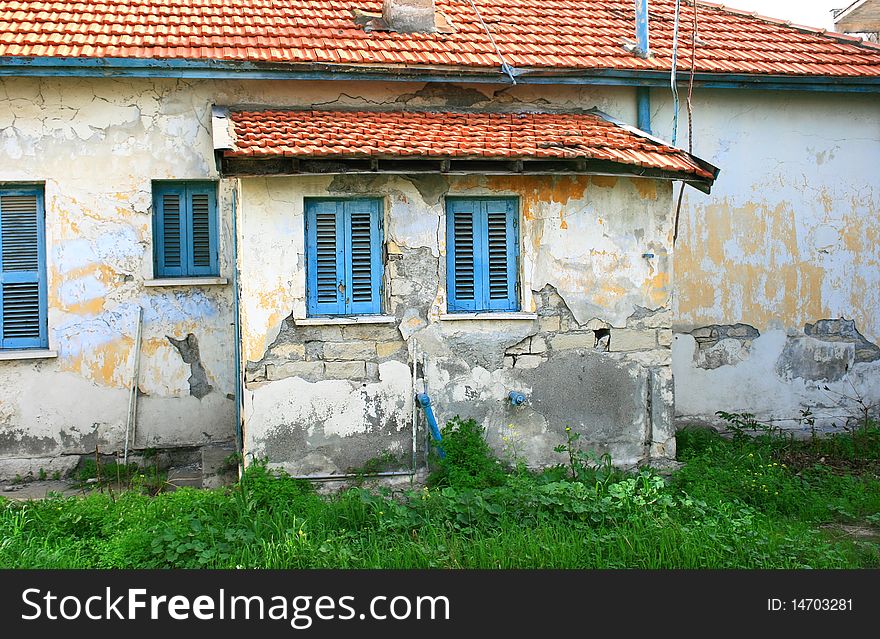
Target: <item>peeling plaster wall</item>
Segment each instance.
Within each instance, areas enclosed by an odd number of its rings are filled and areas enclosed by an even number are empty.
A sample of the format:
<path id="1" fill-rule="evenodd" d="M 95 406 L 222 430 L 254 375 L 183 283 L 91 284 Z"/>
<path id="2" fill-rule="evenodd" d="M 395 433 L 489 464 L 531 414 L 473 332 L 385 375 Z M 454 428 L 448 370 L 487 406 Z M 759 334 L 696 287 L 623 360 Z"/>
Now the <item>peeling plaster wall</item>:
<path id="1" fill-rule="evenodd" d="M 824 428 L 839 428 L 861 412 L 857 399 L 880 406 L 880 363 L 869 346 L 880 342 L 880 102 L 875 95 L 809 93 L 805 92 L 715 91 L 697 89 L 694 93 L 694 153 L 723 168 L 710 197 L 686 190 L 676 251 L 674 370 L 678 419 L 683 422 L 716 422 L 715 411 L 748 411 L 786 427 L 804 426 L 798 419 L 801 410 L 810 406 Z M 670 138 L 672 115 L 667 91 L 654 91 L 653 126 L 660 136 Z M 751 335 L 725 336 L 717 343 L 706 343 L 707 332 L 737 325 L 750 327 Z M 686 114 L 682 105 L 679 145 L 687 147 Z M 818 322 L 824 329 L 818 333 L 810 328 Z M 843 318 L 854 323 L 827 322 Z M 854 359 L 854 349 L 866 352 Z"/>
<path id="2" fill-rule="evenodd" d="M 671 312 L 664 309 L 671 291 L 671 186 L 665 182 L 606 177 L 308 176 L 242 178 L 240 198 L 241 311 L 244 357 L 246 361 L 245 452 L 249 458 L 266 457 L 295 475 L 347 473 L 376 457 L 392 457 L 395 469 L 411 468 L 413 394 L 426 388 L 441 423 L 457 415 L 476 419 L 487 427 L 489 442 L 502 454 L 517 453 L 536 466 L 561 462 L 553 447 L 565 441 L 566 425 L 582 434 L 581 445 L 610 454 L 619 465 L 672 457 Z M 385 312 L 393 317 L 393 324 L 312 326 L 297 322 L 305 317 L 304 197 L 378 196 L 384 200 L 384 226 L 387 248 Z M 534 319 L 445 320 L 445 228 L 444 197 L 448 195 L 517 196 L 520 201 L 522 310 L 536 314 Z M 528 405 L 512 408 L 506 395 L 512 390 L 525 392 Z M 420 465 L 426 436 L 421 418 L 416 440 Z"/>
<path id="3" fill-rule="evenodd" d="M 216 179 L 210 131 L 210 99 L 176 82 L 17 78 L 0 80 L 0 183 L 39 182 L 45 187 L 49 348 L 58 352 L 56 359 L 0 361 L 0 476 L 7 477 L 52 467 L 51 457 L 122 449 L 126 423 L 138 310 L 144 313 L 136 448 L 193 446 L 230 440 L 234 435 L 232 295 L 231 286 L 146 288 L 143 281 L 152 278 L 152 214 L 151 179 Z M 221 275 L 231 274 L 230 189 L 226 183 L 220 188 Z M 187 340 L 189 334 L 197 341 L 196 364 L 187 363 L 169 338 Z M 200 392 L 192 393 L 191 376 L 196 366 L 204 377 Z"/>

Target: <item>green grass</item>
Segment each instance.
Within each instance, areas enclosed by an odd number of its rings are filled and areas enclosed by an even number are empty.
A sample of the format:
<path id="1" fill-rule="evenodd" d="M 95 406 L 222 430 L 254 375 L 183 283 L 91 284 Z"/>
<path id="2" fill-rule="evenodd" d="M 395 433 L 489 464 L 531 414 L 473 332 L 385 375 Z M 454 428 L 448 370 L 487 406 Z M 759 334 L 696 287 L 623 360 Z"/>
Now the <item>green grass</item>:
<path id="1" fill-rule="evenodd" d="M 709 431 L 683 431 L 678 438 L 680 459 L 687 464 L 667 481 L 649 471 L 626 475 L 604 464 L 571 466 L 568 459 L 585 457 L 560 454 L 560 466 L 538 475 L 515 469 L 499 475 L 497 463 L 484 463 L 476 453 L 485 450 L 466 423 L 452 423 L 445 431 L 451 453 L 435 473 L 433 488 L 390 493 L 353 488 L 330 497 L 318 496 L 309 484 L 276 474 L 259 464 L 252 465 L 240 484 L 228 489 L 205 491 L 187 489 L 151 496 L 134 491 L 27 502 L 0 501 L 0 566 L 70 568 L 198 567 L 481 568 L 835 568 L 880 567 L 877 530 L 880 523 L 880 485 L 875 464 L 880 458 L 880 430 L 866 430 L 854 444 L 843 439 L 798 443 L 771 437 L 724 439 Z M 844 524 L 870 533 L 862 539 L 842 531 Z"/>

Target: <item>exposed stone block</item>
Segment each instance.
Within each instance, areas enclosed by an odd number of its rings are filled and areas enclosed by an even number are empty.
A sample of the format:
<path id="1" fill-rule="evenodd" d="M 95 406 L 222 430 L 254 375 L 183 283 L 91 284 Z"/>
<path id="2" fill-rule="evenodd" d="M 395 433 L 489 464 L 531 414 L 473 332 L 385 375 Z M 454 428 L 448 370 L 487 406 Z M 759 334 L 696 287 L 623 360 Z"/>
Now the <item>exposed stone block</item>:
<path id="1" fill-rule="evenodd" d="M 560 330 L 560 318 L 557 316 L 546 316 L 539 318 L 539 328 L 541 332 L 556 332 Z"/>
<path id="2" fill-rule="evenodd" d="M 515 358 L 515 368 L 522 369 L 531 369 L 536 368 L 542 364 L 545 360 L 541 356 L 525 354 L 526 355 L 520 355 Z"/>
<path id="3" fill-rule="evenodd" d="M 637 307 L 636 311 L 627 321 L 627 327 L 632 328 L 667 328 L 671 327 L 673 319 L 672 309 L 660 308 L 653 310 L 641 307 Z"/>
<path id="4" fill-rule="evenodd" d="M 527 337 L 517 344 L 508 348 L 505 354 L 512 355 L 518 355 L 525 354 L 529 353 L 530 347 L 530 338 Z"/>
<path id="5" fill-rule="evenodd" d="M 551 340 L 550 344 L 554 350 L 591 349 L 595 346 L 595 334 L 591 331 L 586 333 L 568 333 L 555 335 Z"/>
<path id="6" fill-rule="evenodd" d="M 324 344 L 323 352 L 325 360 L 360 360 L 375 359 L 377 355 L 376 343 L 369 341 L 353 341 L 349 342 L 331 342 Z"/>
<path id="7" fill-rule="evenodd" d="M 324 343 L 320 341 L 310 341 L 305 343 L 305 359 L 311 361 L 323 359 L 323 351 Z"/>
<path id="8" fill-rule="evenodd" d="M 547 350 L 547 343 L 544 337 L 538 336 L 532 336 L 530 344 L 530 352 L 534 354 L 538 354 L 543 353 Z"/>
<path id="9" fill-rule="evenodd" d="M 405 348 L 405 342 L 398 340 L 393 341 L 377 342 L 375 348 L 377 356 L 381 359 L 393 356 Z M 396 337 L 397 331 L 395 328 L 394 334 Z"/>
<path id="10" fill-rule="evenodd" d="M 291 342 L 280 344 L 272 347 L 271 352 L 274 356 L 281 359 L 304 358 L 305 356 L 305 343 L 292 343 Z"/>
<path id="11" fill-rule="evenodd" d="M 389 341 L 394 340 L 399 338 L 399 332 L 396 325 L 370 324 L 343 326 L 343 335 L 346 340 L 368 340 Z"/>
<path id="12" fill-rule="evenodd" d="M 340 341 L 343 339 L 342 330 L 340 326 L 327 325 L 329 326 L 306 326 L 296 327 L 296 333 L 298 338 L 303 342 L 312 341 Z"/>
<path id="13" fill-rule="evenodd" d="M 672 343 L 673 335 L 672 329 L 658 329 L 657 332 L 657 342 L 659 346 L 666 347 L 671 347 Z"/>
<path id="14" fill-rule="evenodd" d="M 612 329 L 610 345 L 610 351 L 616 352 L 625 351 L 646 350 L 656 348 L 657 344 L 656 332 L 652 330 L 628 329 Z"/>
<path id="15" fill-rule="evenodd" d="M 329 379 L 363 379 L 366 375 L 366 361 L 333 361 L 325 363 L 325 377 Z"/>
<path id="16" fill-rule="evenodd" d="M 317 361 L 294 361 L 281 364 L 266 364 L 266 379 L 271 381 L 283 379 L 290 377 L 299 377 L 309 380 L 315 380 L 323 377 L 324 367 L 323 362 Z"/>

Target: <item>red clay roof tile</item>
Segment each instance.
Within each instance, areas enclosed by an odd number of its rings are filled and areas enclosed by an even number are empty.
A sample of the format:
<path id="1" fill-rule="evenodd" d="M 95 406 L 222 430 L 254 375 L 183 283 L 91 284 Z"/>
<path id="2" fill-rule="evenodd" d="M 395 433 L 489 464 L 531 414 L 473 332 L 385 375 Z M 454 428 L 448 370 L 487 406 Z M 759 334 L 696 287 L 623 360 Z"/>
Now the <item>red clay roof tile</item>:
<path id="1" fill-rule="evenodd" d="M 453 33 L 401 34 L 390 32 L 365 32 L 355 22 L 352 9 L 381 12 L 382 0 L 0 0 L 0 56 L 65 56 L 198 59 L 219 58 L 240 61 L 382 65 L 433 65 L 496 68 L 501 62 L 469 2 L 461 0 L 436 0 L 437 9 L 446 15 L 455 29 Z M 623 39 L 634 40 L 634 5 L 632 0 L 474 0 L 506 59 L 516 67 L 584 69 L 670 70 L 674 0 L 651 0 L 651 59 L 644 60 L 623 49 Z M 880 76 L 880 48 L 843 35 L 802 27 L 709 3 L 698 3 L 700 44 L 696 52 L 696 70 L 716 73 L 857 76 Z M 692 6 L 685 1 L 682 5 L 679 63 L 682 70 L 689 69 Z"/>
<path id="2" fill-rule="evenodd" d="M 713 180 L 713 175 L 687 153 L 608 120 L 595 113 L 567 114 L 539 113 L 517 114 L 509 113 L 368 112 L 267 110 L 263 111 L 235 111 L 230 114 L 236 137 L 235 148 L 225 152 L 226 157 L 375 158 L 405 157 L 416 158 L 494 158 L 505 159 L 578 158 L 607 160 L 618 163 L 671 171 Z"/>

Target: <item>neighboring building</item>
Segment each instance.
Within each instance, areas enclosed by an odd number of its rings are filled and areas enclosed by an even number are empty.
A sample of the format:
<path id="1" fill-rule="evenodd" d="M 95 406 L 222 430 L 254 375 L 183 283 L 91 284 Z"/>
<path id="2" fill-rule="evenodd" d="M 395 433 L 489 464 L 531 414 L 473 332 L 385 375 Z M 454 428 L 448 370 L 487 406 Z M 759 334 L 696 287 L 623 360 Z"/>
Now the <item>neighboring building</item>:
<path id="1" fill-rule="evenodd" d="M 715 410 L 748 410 L 764 417 L 796 420 L 802 407 L 813 406 L 823 426 L 850 408 L 835 392 L 880 400 L 879 281 L 880 49 L 851 38 L 790 27 L 781 22 L 699 3 L 692 155 L 662 139 L 687 147 L 685 113 L 674 136 L 669 78 L 674 2 L 651 2 L 650 53 L 632 1 L 476 0 L 479 17 L 468 2 L 397 0 L 333 3 L 281 1 L 94 3 L 0 0 L 0 202 L 3 311 L 0 363 L 0 476 L 70 469 L 82 455 L 124 450 L 139 320 L 143 316 L 134 451 L 157 448 L 175 463 L 198 465 L 207 476 L 238 443 L 248 459 L 264 456 L 298 476 L 342 475 L 379 457 L 386 472 L 404 474 L 421 471 L 429 432 L 414 395 L 426 392 L 441 422 L 458 415 L 483 422 L 493 447 L 538 465 L 557 464 L 566 426 L 620 464 L 661 463 L 675 455 L 673 420 L 713 422 Z M 691 7 L 682 6 L 678 79 L 689 77 Z M 527 403 L 514 406 L 509 393 L 523 393 Z M 678 211 L 679 185 L 689 183 Z"/>
<path id="2" fill-rule="evenodd" d="M 835 12 L 834 18 L 836 29 L 844 33 L 862 35 L 867 39 L 876 43 L 880 41 L 880 0 L 858 0 L 847 7 Z"/>

